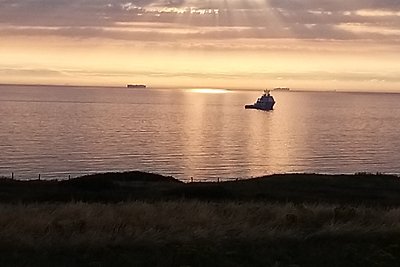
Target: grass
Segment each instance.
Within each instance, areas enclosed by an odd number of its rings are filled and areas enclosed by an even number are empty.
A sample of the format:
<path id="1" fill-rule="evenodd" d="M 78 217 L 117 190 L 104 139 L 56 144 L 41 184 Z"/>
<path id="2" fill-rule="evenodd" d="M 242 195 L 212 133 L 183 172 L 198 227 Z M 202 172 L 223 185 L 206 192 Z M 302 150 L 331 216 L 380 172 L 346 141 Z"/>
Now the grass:
<path id="1" fill-rule="evenodd" d="M 7 179 L 0 180 L 0 266 L 7 266 L 398 266 L 400 258 L 400 182 L 397 176 L 364 174 L 348 175 L 332 175 L 300 174 L 276 175 L 234 182 L 184 184 L 172 178 L 138 172 L 94 175 L 67 181 L 38 181 L 24 182 Z"/>
<path id="2" fill-rule="evenodd" d="M 125 173 L 110 173 L 85 176 L 65 181 L 19 181 L 8 179 L 0 179 L 0 203 L 63 202 L 77 201 L 92 202 L 115 202 L 137 200 L 155 201 L 160 200 L 194 199 L 209 201 L 255 201 L 307 203 L 325 203 L 349 205 L 394 206 L 400 205 L 400 177 L 380 174 L 332 175 L 306 174 L 284 174 L 267 176 L 248 180 L 241 180 L 232 182 L 208 183 L 203 182 L 197 183 L 183 183 L 171 177 L 139 172 L 127 172 Z"/>
<path id="3" fill-rule="evenodd" d="M 174 201 L 170 202 L 135 202 L 108 204 L 92 203 L 44 204 L 34 204 L 0 205 L 0 243 L 9 245 L 16 244 L 21 247 L 32 248 L 39 246 L 48 247 L 61 246 L 79 246 L 106 247 L 110 245 L 116 246 L 143 242 L 158 244 L 191 242 L 198 240 L 212 240 L 217 243 L 232 239 L 245 240 L 252 242 L 263 240 L 273 240 L 285 238 L 304 239 L 337 235 L 370 235 L 386 233 L 400 234 L 400 208 L 382 209 L 362 207 L 347 207 L 331 205 L 296 205 L 292 203 L 285 204 L 256 202 L 244 203 L 220 203 L 193 201 Z"/>
<path id="4" fill-rule="evenodd" d="M 398 262 L 400 255 L 398 243 L 400 235 L 400 208 L 381 209 L 361 206 L 353 207 L 314 204 L 304 205 L 256 202 L 237 203 L 233 202 L 223 203 L 196 201 L 170 201 L 166 202 L 134 202 L 109 204 L 93 203 L 31 204 L 0 204 L 0 245 L 3 263 L 12 266 L 32 265 L 41 266 L 52 266 L 59 264 L 74 264 L 67 258 L 71 257 L 83 261 L 76 266 L 91 266 L 90 261 L 96 262 L 96 256 L 101 260 L 92 266 L 111 266 L 115 254 L 122 258 L 118 259 L 120 265 L 128 266 L 134 263 L 147 266 L 173 266 L 177 263 L 193 266 L 206 266 L 216 259 L 219 266 L 265 266 L 269 264 L 277 266 L 290 266 L 299 262 L 308 267 L 328 259 L 327 266 L 337 266 L 347 261 L 345 254 L 356 262 L 364 262 L 365 266 L 381 266 Z M 373 248 L 376 255 L 365 255 Z M 344 247 L 353 250 L 348 252 L 344 251 Z M 20 258 L 21 254 L 28 257 Z M 313 253 L 315 258 L 309 258 Z"/>

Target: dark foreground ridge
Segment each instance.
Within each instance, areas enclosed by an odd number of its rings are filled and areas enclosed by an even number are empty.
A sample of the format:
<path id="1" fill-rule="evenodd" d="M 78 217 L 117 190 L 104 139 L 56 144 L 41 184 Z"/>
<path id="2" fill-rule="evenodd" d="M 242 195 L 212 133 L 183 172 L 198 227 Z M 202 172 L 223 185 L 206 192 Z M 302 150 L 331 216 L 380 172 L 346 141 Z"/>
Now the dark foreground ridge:
<path id="1" fill-rule="evenodd" d="M 89 175 L 67 180 L 59 181 L 55 180 L 49 181 L 41 180 L 21 181 L 4 178 L 0 180 L 0 202 L 44 202 L 59 201 L 114 202 L 133 200 L 172 200 L 176 199 L 217 200 L 286 202 L 300 203 L 305 202 L 380 205 L 400 205 L 400 177 L 392 175 L 359 173 L 352 175 L 293 174 L 278 174 L 245 180 L 241 180 L 226 182 L 204 182 L 184 183 L 170 176 L 134 171 L 135 172 L 108 173 Z"/>
<path id="2" fill-rule="evenodd" d="M 63 181 L 19 181 L 8 179 L 0 179 L 0 266 L 207 266 L 325 266 L 400 266 L 400 181 L 398 176 L 365 174 L 345 175 L 296 174 L 273 175 L 248 180 L 214 183 L 183 183 L 171 177 L 141 172 L 126 172 L 90 175 Z"/>

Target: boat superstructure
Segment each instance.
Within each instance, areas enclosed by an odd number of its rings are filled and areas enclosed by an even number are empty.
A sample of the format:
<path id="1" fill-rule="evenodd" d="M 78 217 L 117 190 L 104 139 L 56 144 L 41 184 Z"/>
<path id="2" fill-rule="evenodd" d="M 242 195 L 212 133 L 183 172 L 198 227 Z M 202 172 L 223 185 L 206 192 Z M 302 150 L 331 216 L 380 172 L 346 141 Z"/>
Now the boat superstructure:
<path id="1" fill-rule="evenodd" d="M 274 98 L 270 95 L 270 91 L 266 89 L 265 91 L 264 89 L 263 95 L 257 99 L 257 100 L 254 104 L 246 105 L 245 106 L 246 109 L 251 109 L 268 110 L 272 110 L 275 103 L 275 102 Z"/>

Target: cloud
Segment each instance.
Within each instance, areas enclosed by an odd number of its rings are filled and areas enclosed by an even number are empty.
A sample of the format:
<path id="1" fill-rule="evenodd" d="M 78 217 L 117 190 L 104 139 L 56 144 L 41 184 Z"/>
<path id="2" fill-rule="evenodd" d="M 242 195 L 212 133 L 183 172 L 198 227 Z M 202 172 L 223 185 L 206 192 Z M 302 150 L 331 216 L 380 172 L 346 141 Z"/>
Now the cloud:
<path id="1" fill-rule="evenodd" d="M 61 36 L 69 38 L 92 38 L 139 41 L 208 40 L 243 39 L 280 39 L 335 40 L 372 40 L 397 44 L 400 38 L 397 32 L 400 28 L 400 0 L 356 0 L 352 1 L 314 0 L 233 0 L 229 1 L 171 0 L 102 0 L 95 1 L 77 0 L 34 0 L 30 1 L 20 0 L 0 0 L 0 35 L 5 36 L 20 35 L 35 36 Z M 373 33 L 358 29 L 370 27 L 376 29 Z M 350 27 L 356 25 L 363 27 Z"/>
<path id="2" fill-rule="evenodd" d="M 237 79 L 237 80 L 246 79 L 250 75 L 255 79 L 280 79 L 285 80 L 330 81 L 335 80 L 348 81 L 367 82 L 371 81 L 400 82 L 400 76 L 398 72 L 388 73 L 383 74 L 367 72 L 339 72 L 319 71 L 297 72 L 239 72 L 235 73 L 217 72 L 213 71 L 209 72 L 192 72 L 188 71 L 180 72 L 170 72 L 142 71 L 138 70 L 134 71 L 90 71 L 78 69 L 63 69 L 59 70 L 49 69 L 40 69 L 18 68 L 0 68 L 0 75 L 19 76 L 35 76 L 72 77 L 101 77 L 105 78 L 110 77 L 124 77 L 126 78 L 138 76 L 157 77 L 163 77 L 168 78 L 181 77 L 217 79 L 222 79 L 226 80 Z"/>
<path id="3" fill-rule="evenodd" d="M 399 1 L 395 0 L 355 0 L 351 1 L 341 0 L 333 1 L 335 0 L 270 0 L 271 5 L 277 8 L 281 8 L 286 10 L 290 10 L 294 11 L 299 10 L 321 10 L 334 12 L 353 11 L 364 9 L 379 9 L 396 10 L 400 10 L 400 5 Z"/>
<path id="4" fill-rule="evenodd" d="M 3 76 L 53 76 L 65 76 L 65 73 L 62 72 L 57 70 L 51 69 L 39 69 L 19 68 L 0 68 L 0 75 Z"/>

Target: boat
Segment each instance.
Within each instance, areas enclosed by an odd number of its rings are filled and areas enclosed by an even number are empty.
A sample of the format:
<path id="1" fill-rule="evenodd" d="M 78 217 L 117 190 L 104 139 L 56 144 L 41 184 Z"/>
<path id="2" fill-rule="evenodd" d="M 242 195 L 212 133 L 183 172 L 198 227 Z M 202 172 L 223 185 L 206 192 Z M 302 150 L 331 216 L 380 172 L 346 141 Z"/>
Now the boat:
<path id="1" fill-rule="evenodd" d="M 270 95 L 270 91 L 266 89 L 261 97 L 260 96 L 254 104 L 245 105 L 245 109 L 251 109 L 268 110 L 272 110 L 275 103 L 274 97 Z"/>
<path id="2" fill-rule="evenodd" d="M 285 92 L 290 91 L 290 88 L 286 87 L 285 87 L 277 87 L 272 90 L 274 91 L 283 91 L 281 92 L 287 91 Z"/>
<path id="3" fill-rule="evenodd" d="M 128 83 L 127 88 L 146 88 L 146 85 L 140 84 L 129 84 Z"/>

